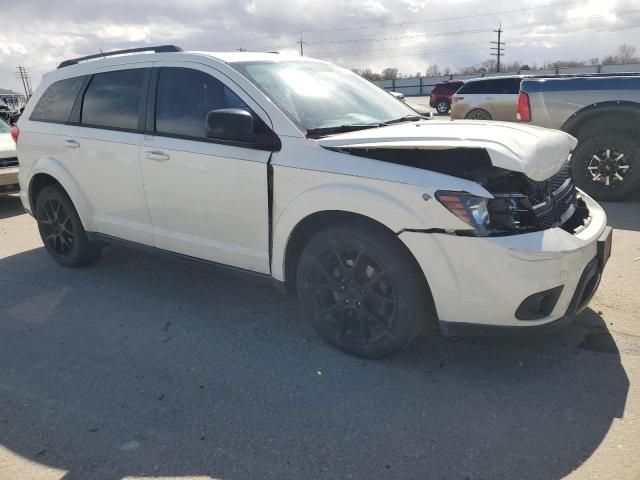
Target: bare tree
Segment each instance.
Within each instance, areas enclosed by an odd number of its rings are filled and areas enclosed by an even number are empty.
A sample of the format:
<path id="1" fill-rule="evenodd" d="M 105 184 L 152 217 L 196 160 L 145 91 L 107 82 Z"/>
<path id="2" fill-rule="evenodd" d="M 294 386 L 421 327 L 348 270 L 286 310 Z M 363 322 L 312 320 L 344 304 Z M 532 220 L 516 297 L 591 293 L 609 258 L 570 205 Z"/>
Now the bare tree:
<path id="1" fill-rule="evenodd" d="M 634 63 L 637 59 L 636 55 L 636 47 L 628 44 L 623 44 L 618 47 L 615 56 L 619 62 L 619 63 L 624 64 Z"/>
<path id="2" fill-rule="evenodd" d="M 495 72 L 497 67 L 497 63 L 496 59 L 491 58 L 486 60 L 482 62 L 481 66 L 485 68 L 486 68 L 487 72 L 491 73 Z"/>
<path id="3" fill-rule="evenodd" d="M 397 79 L 398 77 L 398 73 L 399 73 L 397 68 L 390 67 L 386 67 L 388 68 L 383 69 L 381 73 L 382 79 L 387 80 Z"/>
<path id="4" fill-rule="evenodd" d="M 440 70 L 437 64 L 432 64 L 428 66 L 426 70 L 426 76 L 440 76 L 441 74 Z"/>

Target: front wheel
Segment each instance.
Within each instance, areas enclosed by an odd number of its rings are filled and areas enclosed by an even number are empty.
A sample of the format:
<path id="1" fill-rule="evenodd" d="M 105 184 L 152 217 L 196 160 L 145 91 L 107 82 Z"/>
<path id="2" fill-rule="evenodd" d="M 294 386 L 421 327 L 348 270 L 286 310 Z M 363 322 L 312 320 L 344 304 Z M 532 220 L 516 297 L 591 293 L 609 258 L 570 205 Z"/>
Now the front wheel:
<path id="1" fill-rule="evenodd" d="M 47 251 L 58 264 L 67 267 L 76 267 L 90 263 L 98 257 L 101 248 L 89 239 L 84 229 L 73 203 L 62 189 L 56 186 L 47 186 L 37 196 L 35 214 L 40 235 Z"/>
<path id="2" fill-rule="evenodd" d="M 640 142 L 635 138 L 629 135 L 606 132 L 589 137 L 581 138 L 572 156 L 571 162 L 573 175 L 577 186 L 595 199 L 605 201 L 613 201 L 622 200 L 640 188 Z"/>
<path id="3" fill-rule="evenodd" d="M 381 227 L 357 222 L 353 225 L 341 224 L 328 227 L 314 236 L 303 250 L 297 268 L 297 289 L 303 309 L 322 338 L 335 347 L 347 353 L 366 358 L 379 358 L 387 356 L 409 344 L 433 315 L 431 295 L 427 284 L 416 262 L 396 237 Z"/>

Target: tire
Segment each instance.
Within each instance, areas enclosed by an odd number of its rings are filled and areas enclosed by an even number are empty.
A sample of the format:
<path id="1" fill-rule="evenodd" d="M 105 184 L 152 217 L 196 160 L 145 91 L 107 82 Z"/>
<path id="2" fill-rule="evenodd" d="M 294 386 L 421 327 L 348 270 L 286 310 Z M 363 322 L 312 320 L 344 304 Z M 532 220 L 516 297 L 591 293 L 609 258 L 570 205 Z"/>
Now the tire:
<path id="1" fill-rule="evenodd" d="M 302 252 L 297 267 L 296 284 L 299 298 L 306 316 L 311 319 L 318 334 L 327 342 L 343 352 L 365 358 L 383 358 L 407 346 L 420 332 L 429 319 L 435 319 L 432 297 L 428 286 L 415 260 L 394 235 L 383 228 L 364 222 L 333 224 L 318 233 L 307 243 Z"/>
<path id="2" fill-rule="evenodd" d="M 449 113 L 450 107 L 450 103 L 444 100 L 440 100 L 436 105 L 436 110 L 439 116 L 440 115 L 445 115 Z"/>
<path id="3" fill-rule="evenodd" d="M 465 117 L 465 119 L 480 120 L 492 120 L 492 118 L 490 114 L 486 110 L 480 109 L 474 109 L 469 112 Z"/>
<path id="4" fill-rule="evenodd" d="M 73 204 L 68 196 L 59 186 L 47 186 L 39 194 L 36 199 L 36 218 L 40 235 L 44 245 L 51 257 L 59 264 L 65 267 L 77 267 L 86 265 L 96 260 L 100 252 L 100 247 L 89 239 Z"/>
<path id="5" fill-rule="evenodd" d="M 617 201 L 622 200 L 640 188 L 640 140 L 630 135 L 610 132 L 605 132 L 589 136 L 581 136 L 578 145 L 571 158 L 572 172 L 576 185 L 593 198 L 604 201 Z"/>

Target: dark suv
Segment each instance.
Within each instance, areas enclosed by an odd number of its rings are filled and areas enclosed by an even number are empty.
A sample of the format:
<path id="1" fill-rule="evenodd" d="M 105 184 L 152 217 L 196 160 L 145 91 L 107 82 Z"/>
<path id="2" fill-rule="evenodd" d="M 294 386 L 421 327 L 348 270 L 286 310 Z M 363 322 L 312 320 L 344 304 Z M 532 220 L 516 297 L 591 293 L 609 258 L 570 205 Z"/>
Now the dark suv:
<path id="1" fill-rule="evenodd" d="M 437 113 L 441 115 L 445 115 L 449 112 L 451 104 L 451 100 L 454 93 L 463 86 L 464 81 L 460 80 L 450 80 L 448 81 L 440 82 L 435 85 L 430 94 L 430 106 L 436 109 Z"/>

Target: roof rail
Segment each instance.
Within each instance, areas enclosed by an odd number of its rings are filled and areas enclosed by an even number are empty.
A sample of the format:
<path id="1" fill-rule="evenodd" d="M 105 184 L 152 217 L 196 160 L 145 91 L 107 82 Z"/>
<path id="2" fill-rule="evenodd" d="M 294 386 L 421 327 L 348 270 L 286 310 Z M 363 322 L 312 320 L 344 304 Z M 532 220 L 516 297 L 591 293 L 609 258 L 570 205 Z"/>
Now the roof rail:
<path id="1" fill-rule="evenodd" d="M 184 49 L 174 45 L 159 45 L 161 46 L 144 47 L 120 50 L 113 51 L 90 55 L 67 60 L 63 61 L 58 65 L 58 69 L 77 64 L 81 61 L 118 55 L 141 52 L 153 52 L 157 53 L 170 52 L 180 52 Z"/>

